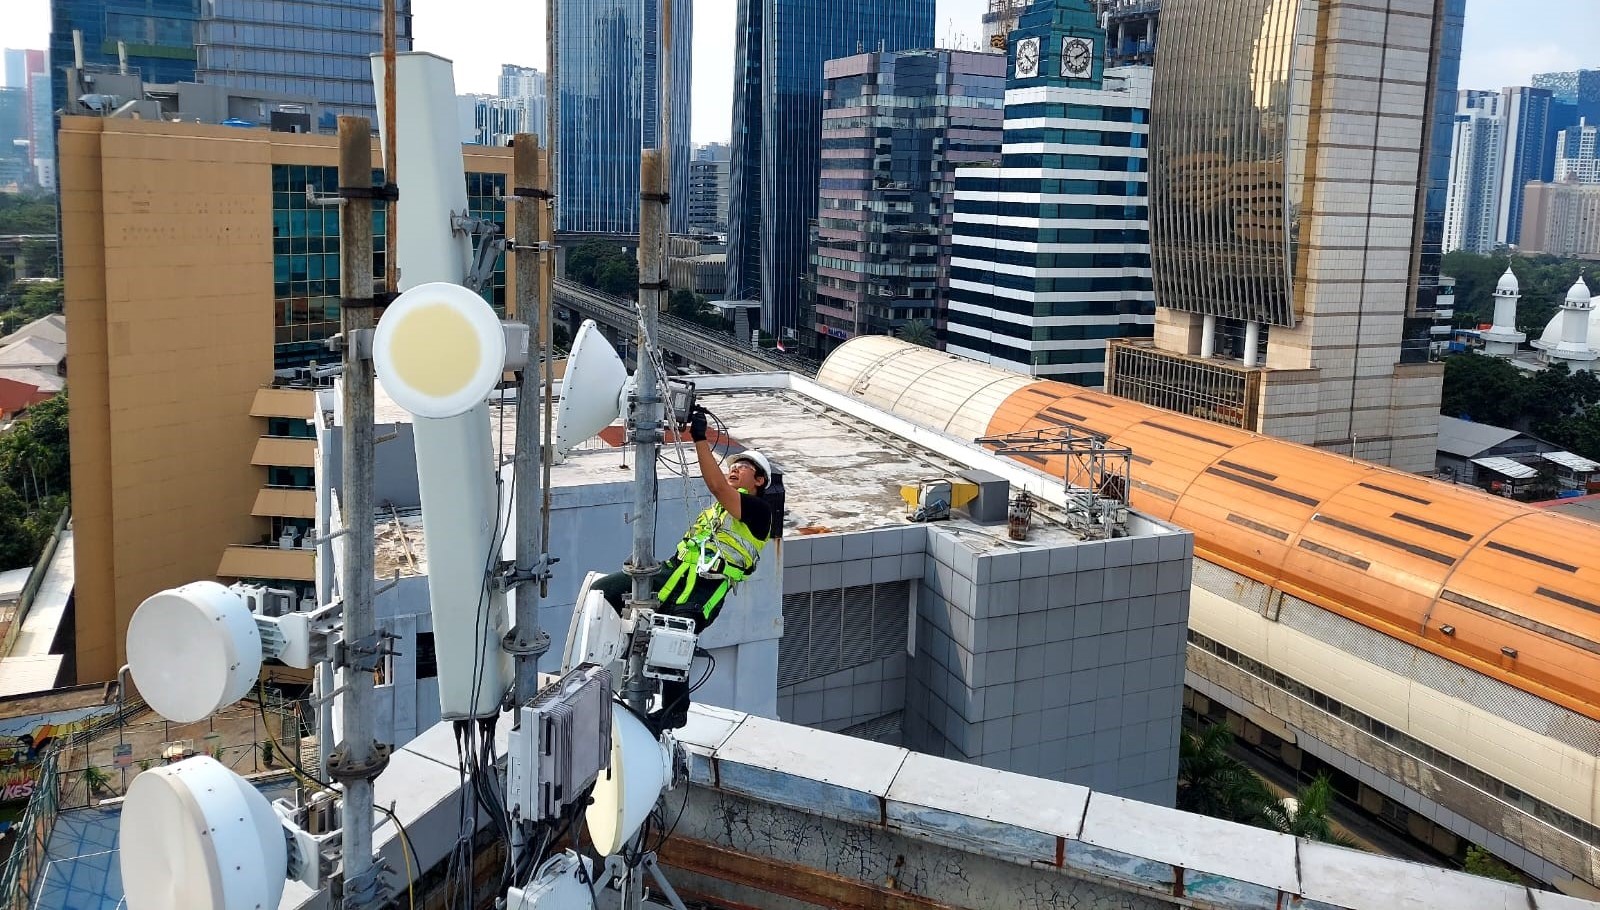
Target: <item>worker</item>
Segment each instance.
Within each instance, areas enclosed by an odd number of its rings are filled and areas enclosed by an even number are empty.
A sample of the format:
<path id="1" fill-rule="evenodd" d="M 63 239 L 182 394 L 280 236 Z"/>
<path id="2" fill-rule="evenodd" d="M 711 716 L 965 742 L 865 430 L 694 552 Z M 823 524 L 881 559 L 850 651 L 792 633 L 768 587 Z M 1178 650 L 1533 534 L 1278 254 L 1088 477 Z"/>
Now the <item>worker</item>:
<path id="1" fill-rule="evenodd" d="M 771 466 L 760 453 L 749 449 L 730 455 L 720 465 L 707 438 L 707 411 L 696 406 L 688 424 L 702 478 L 715 501 L 699 515 L 650 581 L 657 602 L 652 608 L 659 612 L 693 619 L 697 635 L 714 622 L 732 591 L 755 571 L 763 547 L 772 534 L 773 510 L 761 495 L 770 480 Z M 648 718 L 657 731 L 680 728 L 687 722 L 690 685 L 686 682 L 663 681 L 661 705 Z M 593 585 L 620 615 L 632 590 L 632 578 L 623 570 L 604 576 Z"/>

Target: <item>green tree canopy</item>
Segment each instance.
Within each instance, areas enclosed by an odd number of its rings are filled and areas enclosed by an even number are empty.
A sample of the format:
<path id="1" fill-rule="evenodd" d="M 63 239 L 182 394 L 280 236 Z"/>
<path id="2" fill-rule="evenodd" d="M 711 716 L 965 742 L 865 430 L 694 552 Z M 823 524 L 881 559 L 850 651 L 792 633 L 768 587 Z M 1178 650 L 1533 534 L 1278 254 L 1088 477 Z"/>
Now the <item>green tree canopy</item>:
<path id="1" fill-rule="evenodd" d="M 635 255 L 617 243 L 595 239 L 586 241 L 566 255 L 566 278 L 583 285 L 616 296 L 631 299 L 636 297 L 638 282 L 638 267 Z"/>
<path id="2" fill-rule="evenodd" d="M 899 338 L 909 343 L 930 348 L 936 347 L 938 342 L 937 333 L 933 325 L 925 321 L 912 319 L 906 322 L 900 327 L 897 334 Z"/>
<path id="3" fill-rule="evenodd" d="M 0 571 L 31 565 L 38 557 L 63 509 L 67 507 L 70 490 L 70 465 L 67 422 L 68 406 L 67 395 L 63 394 L 34 406 L 5 433 L 0 435 Z"/>
<path id="4" fill-rule="evenodd" d="M 27 192 L 19 194 L 0 194 L 0 234 L 53 234 L 57 233 L 55 197 L 51 194 L 39 192 Z"/>

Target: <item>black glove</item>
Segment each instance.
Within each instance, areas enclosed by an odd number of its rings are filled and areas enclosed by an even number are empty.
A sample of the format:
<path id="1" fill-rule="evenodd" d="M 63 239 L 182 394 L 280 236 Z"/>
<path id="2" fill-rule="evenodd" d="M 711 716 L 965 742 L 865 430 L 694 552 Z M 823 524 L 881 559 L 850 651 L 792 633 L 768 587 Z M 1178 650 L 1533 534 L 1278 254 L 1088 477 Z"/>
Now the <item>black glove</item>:
<path id="1" fill-rule="evenodd" d="M 705 441 L 707 437 L 707 413 L 702 407 L 696 407 L 692 410 L 689 422 L 689 431 L 692 440 L 696 442 Z"/>

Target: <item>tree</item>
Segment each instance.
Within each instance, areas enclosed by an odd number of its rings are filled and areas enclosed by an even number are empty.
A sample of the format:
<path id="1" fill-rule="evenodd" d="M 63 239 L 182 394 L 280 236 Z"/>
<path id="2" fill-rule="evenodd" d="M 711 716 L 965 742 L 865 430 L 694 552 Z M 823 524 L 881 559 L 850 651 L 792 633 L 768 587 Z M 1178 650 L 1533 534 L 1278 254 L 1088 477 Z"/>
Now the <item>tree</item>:
<path id="1" fill-rule="evenodd" d="M 1228 752 L 1234 738 L 1225 725 L 1218 724 L 1207 727 L 1198 734 L 1186 731 L 1181 734 L 1177 800 L 1177 809 L 1246 824 L 1260 825 L 1264 807 L 1273 801 L 1270 791 L 1250 769 Z"/>
<path id="2" fill-rule="evenodd" d="M 576 283 L 620 297 L 633 298 L 636 294 L 638 282 L 637 258 L 625 248 L 615 243 L 599 240 L 588 240 L 570 252 L 566 260 L 566 277 Z"/>
<path id="3" fill-rule="evenodd" d="M 45 240 L 24 240 L 21 245 L 23 268 L 28 277 L 37 277 L 56 278 L 60 277 L 56 240 L 52 238 Z"/>
<path id="4" fill-rule="evenodd" d="M 1441 409 L 1442 414 L 1483 423 L 1506 426 L 1520 418 L 1523 376 L 1518 368 L 1503 359 L 1467 353 L 1446 358 Z"/>
<path id="5" fill-rule="evenodd" d="M 1331 781 L 1325 773 L 1300 789 L 1294 798 L 1268 802 L 1262 809 L 1263 826 L 1301 838 L 1346 846 L 1354 846 L 1353 842 L 1334 830 L 1331 814 L 1336 795 Z"/>
<path id="6" fill-rule="evenodd" d="M 56 233 L 56 209 L 54 196 L 47 193 L 33 192 L 17 194 L 0 194 L 0 234 L 31 234 L 40 235 Z"/>
<path id="7" fill-rule="evenodd" d="M 64 393 L 33 406 L 8 432 L 0 436 L 0 480 L 28 502 L 40 502 L 49 497 L 70 492 L 70 468 L 68 430 L 68 396 Z"/>
<path id="8" fill-rule="evenodd" d="M 913 344 L 925 347 L 933 348 L 937 346 L 937 334 L 933 326 L 925 321 L 912 319 L 905 322 L 899 329 L 897 334 L 900 339 Z"/>
<path id="9" fill-rule="evenodd" d="M 707 328 L 720 330 L 724 328 L 722 315 L 705 303 L 703 298 L 691 291 L 682 288 L 672 291 L 669 299 L 668 312 L 673 316 L 690 321 Z"/>
<path id="10" fill-rule="evenodd" d="M 1469 845 L 1462 869 L 1468 873 L 1497 880 L 1520 884 L 1523 880 L 1515 871 L 1495 857 L 1485 849 L 1476 845 Z"/>

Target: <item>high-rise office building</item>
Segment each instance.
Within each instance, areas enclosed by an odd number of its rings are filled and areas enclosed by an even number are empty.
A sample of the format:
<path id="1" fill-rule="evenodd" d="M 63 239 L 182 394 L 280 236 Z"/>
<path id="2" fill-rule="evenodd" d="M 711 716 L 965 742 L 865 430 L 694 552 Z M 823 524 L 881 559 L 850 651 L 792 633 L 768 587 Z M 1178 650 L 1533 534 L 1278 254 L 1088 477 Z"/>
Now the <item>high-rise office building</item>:
<path id="1" fill-rule="evenodd" d="M 1107 66 L 1152 65 L 1157 51 L 1161 0 L 1096 0 L 1097 9 L 1107 30 L 1106 60 Z"/>
<path id="2" fill-rule="evenodd" d="M 1553 101 L 1574 106 L 1573 113 L 1574 123 L 1577 117 L 1586 117 L 1591 120 L 1600 120 L 1600 69 L 1581 70 L 1535 74 L 1531 77 L 1531 86 L 1551 90 Z"/>
<path id="3" fill-rule="evenodd" d="M 729 176 L 731 149 L 727 143 L 711 143 L 696 146 L 690 166 L 690 186 L 688 200 L 688 232 L 696 234 L 723 233 L 727 231 L 729 203 Z M 714 292 L 720 295 L 724 289 L 720 287 Z"/>
<path id="4" fill-rule="evenodd" d="M 1427 328 L 1413 345 L 1411 325 L 1431 325 L 1437 292 L 1437 257 L 1427 217 L 1435 193 L 1440 104 L 1452 106 L 1464 0 L 1377 7 L 1347 0 L 1313 3 L 1260 0 L 1163 0 L 1160 62 L 1154 73 L 1151 155 L 1151 244 L 1157 310 L 1153 343 L 1111 342 L 1107 387 L 1113 394 L 1416 471 L 1433 469 L 1442 368 L 1428 362 Z M 1375 72 L 1374 54 L 1388 62 Z"/>
<path id="5" fill-rule="evenodd" d="M 1502 201 L 1501 184 L 1505 154 L 1505 120 L 1501 112 L 1501 95 L 1492 91 L 1462 90 L 1459 95 L 1451 153 L 1449 193 L 1445 214 L 1444 251 L 1464 250 L 1475 253 L 1487 253 L 1495 248 Z"/>
<path id="6" fill-rule="evenodd" d="M 0 183 L 10 186 L 33 185 L 48 189 L 54 188 L 54 135 L 50 88 L 50 68 L 46 51 L 37 49 L 5 49 L 5 85 L 11 94 L 4 103 L 5 113 L 0 115 L 6 121 L 0 125 L 1 158 L 7 163 L 0 166 Z"/>
<path id="7" fill-rule="evenodd" d="M 54 63 L 50 77 L 50 110 L 62 110 L 67 99 L 65 68 L 75 61 L 74 31 L 80 33 L 85 67 L 119 67 L 119 41 L 130 69 L 148 83 L 194 82 L 196 71 L 196 34 L 201 4 L 194 0 L 51 0 L 52 22 L 49 57 Z M 275 4 L 251 4 L 265 8 Z"/>
<path id="8" fill-rule="evenodd" d="M 196 81 L 244 90 L 273 92 L 314 99 L 323 106 L 323 129 L 333 129 L 337 115 L 364 116 L 376 124 L 376 105 L 370 56 L 382 52 L 383 0 L 277 0 L 271 4 L 253 0 L 206 0 L 201 6 L 196 38 Z M 408 52 L 412 46 L 410 0 L 397 0 L 397 49 Z"/>
<path id="9" fill-rule="evenodd" d="M 523 131 L 535 134 L 544 142 L 548 132 L 548 81 L 546 75 L 537 68 L 503 63 L 499 80 L 499 97 L 513 102 L 512 106 L 520 108 L 520 124 Z"/>
<path id="10" fill-rule="evenodd" d="M 641 148 L 667 147 L 669 160 L 668 193 L 677 200 L 689 197 L 692 3 L 672 4 L 671 47 L 662 47 L 659 0 L 565 0 L 560 5 L 557 22 L 559 136 L 556 141 L 558 192 L 558 232 L 638 235 Z M 669 136 L 660 137 L 659 98 L 661 54 L 668 54 L 672 63 Z M 670 205 L 671 231 L 687 230 L 687 205 Z"/>
<path id="11" fill-rule="evenodd" d="M 957 171 L 945 350 L 1035 376 L 1097 387 L 1104 384 L 1107 339 L 1151 337 L 1153 316 L 1147 205 L 1150 68 L 1103 69 L 1106 32 L 1098 26 L 1089 0 L 1036 0 L 1023 15 L 1012 35 L 1004 113 L 1004 150 L 998 167 L 966 167 Z"/>
<path id="12" fill-rule="evenodd" d="M 1500 186 L 1500 197 L 1495 236 L 1498 244 L 1519 245 L 1524 189 L 1528 183 L 1544 180 L 1553 151 L 1549 143 L 1552 97 L 1548 89 L 1524 87 L 1507 87 L 1502 93 L 1501 105 L 1504 119 L 1503 140 L 1504 147 Z"/>
<path id="13" fill-rule="evenodd" d="M 984 48 L 987 52 L 1003 54 L 1007 52 L 1010 32 L 1017 27 L 1018 18 L 1028 5 L 1029 0 L 988 0 L 988 7 L 982 17 L 983 41 Z"/>
<path id="14" fill-rule="evenodd" d="M 1589 184 L 1600 183 L 1600 151 L 1597 147 L 1597 140 L 1600 128 L 1583 117 L 1579 122 L 1558 132 L 1555 145 L 1553 182 Z"/>
<path id="15" fill-rule="evenodd" d="M 815 324 L 803 326 L 824 354 L 857 334 L 892 334 L 909 320 L 921 321 L 944 334 L 944 296 L 949 288 L 953 206 L 957 166 L 982 162 L 996 165 L 1000 158 L 1006 61 L 1003 55 L 963 51 L 917 50 L 861 54 L 826 62 L 816 241 L 809 266 L 815 294 Z"/>
<path id="16" fill-rule="evenodd" d="M 1522 227 L 1523 251 L 1530 253 L 1542 253 L 1569 258 L 1600 259 L 1600 183 L 1534 183 L 1526 188 Z"/>
<path id="17" fill-rule="evenodd" d="M 817 201 L 824 61 L 868 50 L 884 52 L 933 46 L 935 0 L 739 0 L 737 8 L 730 209 L 730 242 L 727 267 L 727 298 L 761 300 L 762 328 L 772 334 L 797 337 L 809 249 L 809 232 Z"/>

